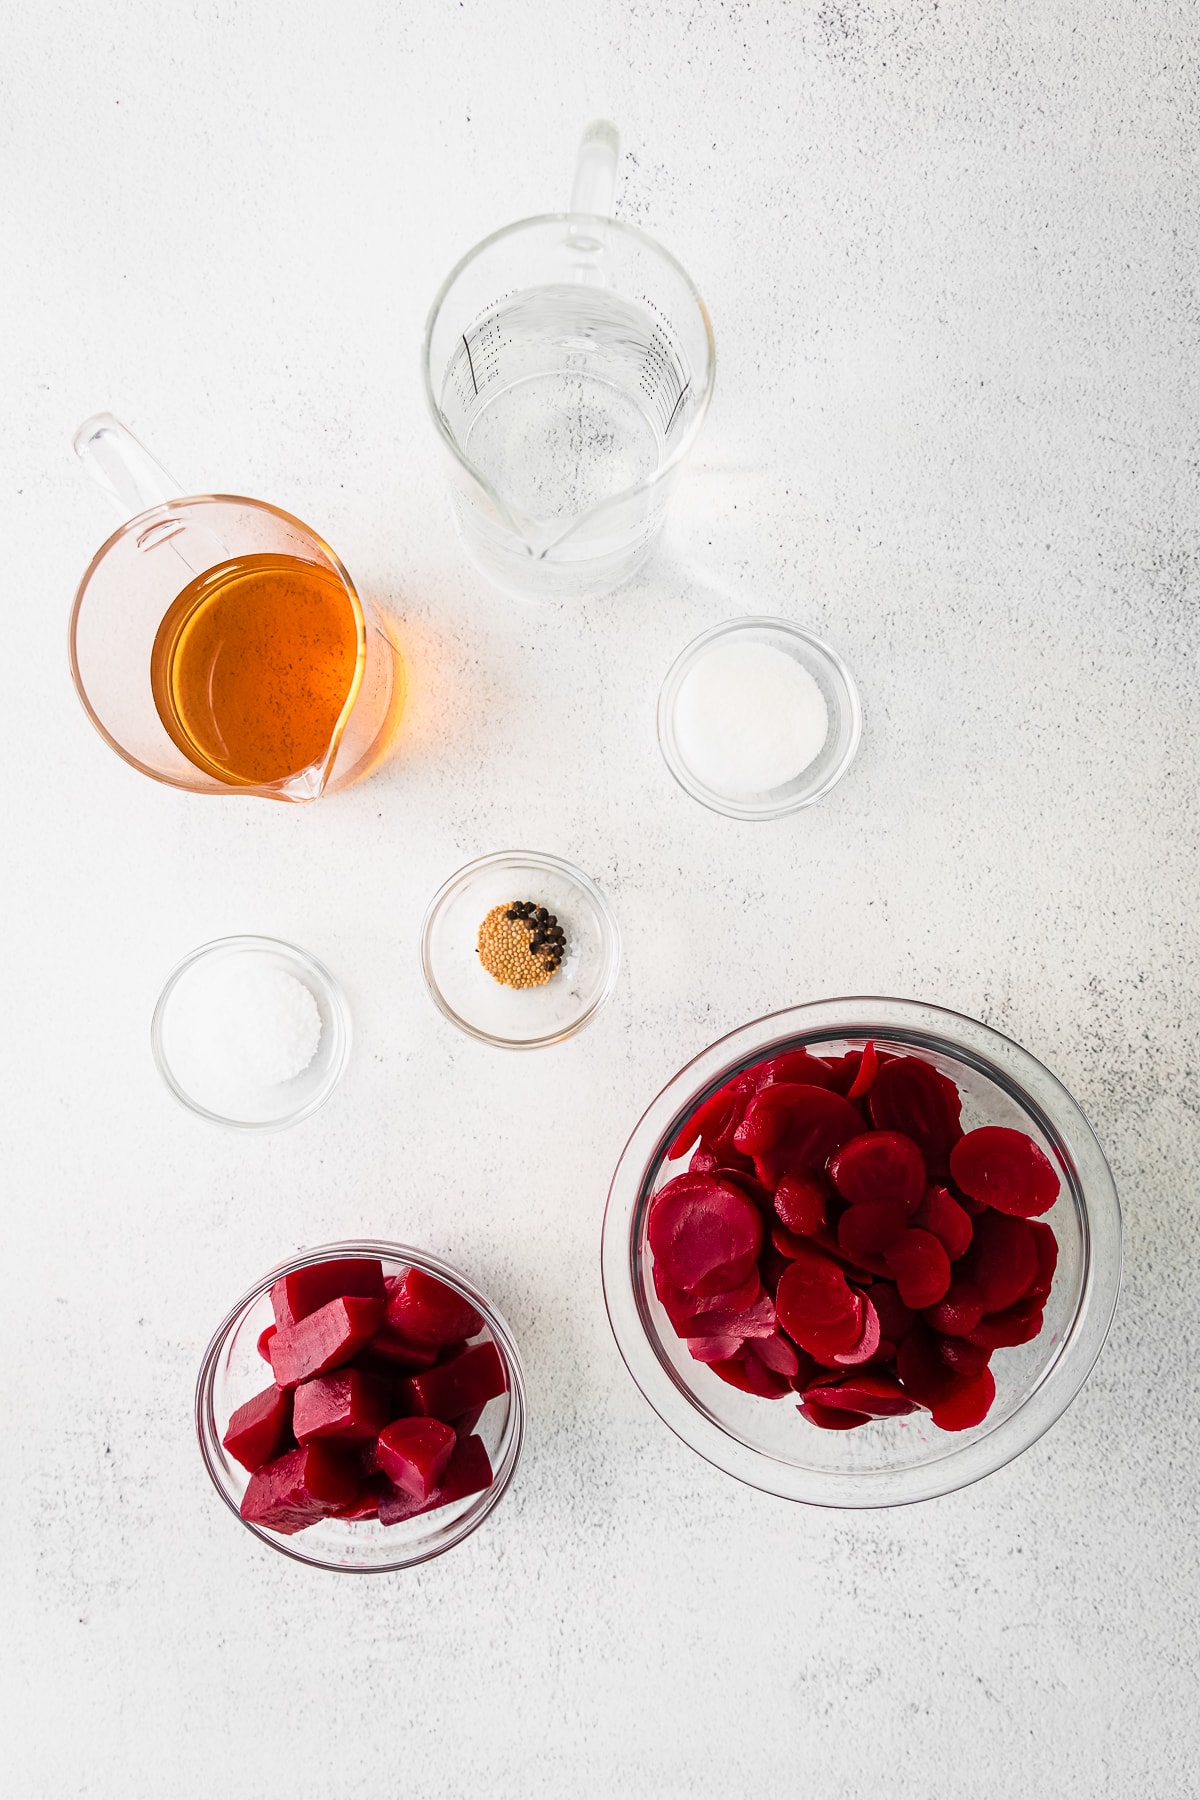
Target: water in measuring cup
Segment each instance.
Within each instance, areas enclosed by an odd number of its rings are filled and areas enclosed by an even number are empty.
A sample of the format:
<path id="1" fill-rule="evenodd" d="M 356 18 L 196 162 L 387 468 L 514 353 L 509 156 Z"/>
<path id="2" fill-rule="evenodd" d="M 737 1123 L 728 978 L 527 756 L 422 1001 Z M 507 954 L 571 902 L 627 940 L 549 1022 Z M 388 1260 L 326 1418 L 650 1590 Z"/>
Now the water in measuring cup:
<path id="1" fill-rule="evenodd" d="M 442 413 L 460 446 L 528 535 L 512 544 L 460 505 L 460 526 L 487 563 L 547 555 L 580 562 L 638 556 L 661 518 L 657 495 L 594 522 L 586 520 L 569 539 L 562 536 L 589 510 L 634 488 L 655 473 L 674 448 L 691 415 L 689 378 L 684 360 L 667 327 L 646 308 L 593 286 L 563 284 L 530 290 L 501 303 L 477 320 L 449 364 L 442 394 Z"/>

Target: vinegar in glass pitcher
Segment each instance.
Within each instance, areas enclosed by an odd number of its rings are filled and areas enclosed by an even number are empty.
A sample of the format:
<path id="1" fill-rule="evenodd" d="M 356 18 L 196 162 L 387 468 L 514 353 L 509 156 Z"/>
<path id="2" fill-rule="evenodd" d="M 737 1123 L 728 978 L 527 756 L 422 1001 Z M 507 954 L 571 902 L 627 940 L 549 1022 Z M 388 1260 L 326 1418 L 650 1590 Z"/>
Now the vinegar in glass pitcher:
<path id="1" fill-rule="evenodd" d="M 235 787 L 285 781 L 325 759 L 355 683 L 360 659 L 359 620 L 344 585 L 332 571 L 283 553 L 240 556 L 202 573 L 177 596 L 159 625 L 151 654 L 151 683 L 155 705 L 165 730 L 185 757 L 206 773 Z"/>

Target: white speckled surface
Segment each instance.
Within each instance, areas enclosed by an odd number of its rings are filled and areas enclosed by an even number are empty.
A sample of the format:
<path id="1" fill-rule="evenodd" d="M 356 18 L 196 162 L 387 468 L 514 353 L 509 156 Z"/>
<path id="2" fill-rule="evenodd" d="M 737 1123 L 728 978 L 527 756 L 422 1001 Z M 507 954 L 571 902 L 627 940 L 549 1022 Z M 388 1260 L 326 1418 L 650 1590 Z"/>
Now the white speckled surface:
<path id="1" fill-rule="evenodd" d="M 92 6 L 13 0 L 0 76 L 6 198 L 3 713 L 10 735 L 4 796 L 3 1460 L 6 1515 L 0 1704 L 13 1800 L 388 1796 L 891 1800 L 1181 1800 L 1196 1793 L 1196 1547 L 1197 825 L 1197 15 L 1187 0 L 775 0 L 775 4 L 238 4 Z M 739 1489 L 678 1445 L 633 1390 L 609 1337 L 598 1282 L 599 1217 L 611 1166 L 641 1106 L 697 1048 L 754 1014 L 801 998 L 868 990 L 922 995 L 992 1021 L 1042 1056 L 1082 1100 L 1111 1156 L 1128 1220 L 1127 1288 L 1108 1352 L 1056 1431 L 1003 1473 L 949 1500 L 891 1515 L 821 1515 Z M 477 582 L 454 545 L 417 377 L 425 306 L 450 262 L 489 227 L 564 201 L 577 131 L 598 112 L 623 126 L 620 212 L 663 236 L 709 298 L 718 341 L 717 397 L 665 551 L 629 592 L 577 614 L 525 616 Z M 190 485 L 262 494 L 313 522 L 399 622 L 414 690 L 398 758 L 374 783 L 312 810 L 197 800 L 143 782 L 102 748 L 72 697 L 63 652 L 70 594 L 109 522 L 69 456 L 73 426 L 109 405 Z M 416 1576 L 345 1582 L 296 1568 L 240 1532 L 205 1481 L 191 1430 L 191 1382 L 210 1329 L 250 1279 L 296 1246 L 360 1232 L 411 1238 L 462 1263 L 506 1311 L 527 1356 L 533 1424 L 518 1483 L 486 1531 Z M 778 825 L 738 825 L 699 810 L 668 779 L 652 735 L 657 682 L 681 643 L 726 615 L 785 612 L 827 634 L 862 682 L 867 734 L 854 772 L 822 807 Z M 429 894 L 463 860 L 517 843 L 565 853 L 600 879 L 622 919 L 627 962 L 610 1011 L 579 1040 L 537 1058 L 501 1055 L 454 1034 L 421 989 L 415 935 Z M 359 1036 L 346 1083 L 324 1113 L 291 1133 L 249 1142 L 205 1127 L 172 1104 L 150 1065 L 147 1023 L 163 975 L 194 943 L 228 931 L 274 932 L 311 948 L 344 982 Z"/>

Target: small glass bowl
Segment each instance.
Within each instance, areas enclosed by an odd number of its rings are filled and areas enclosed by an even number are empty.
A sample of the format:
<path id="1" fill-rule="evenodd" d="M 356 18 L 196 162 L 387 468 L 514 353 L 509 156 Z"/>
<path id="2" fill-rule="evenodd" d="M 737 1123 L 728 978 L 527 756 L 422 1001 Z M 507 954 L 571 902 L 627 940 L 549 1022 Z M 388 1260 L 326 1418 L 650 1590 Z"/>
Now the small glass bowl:
<path id="1" fill-rule="evenodd" d="M 151 1042 L 154 1060 L 169 1090 L 187 1109 L 210 1121 L 244 1131 L 279 1130 L 309 1116 L 325 1103 L 342 1077 L 351 1049 L 351 1028 L 347 1006 L 337 981 L 318 960 L 297 947 L 273 938 L 246 935 L 219 939 L 197 948 L 179 963 L 168 978 L 156 1006 L 151 1023 Z M 218 1111 L 198 1098 L 185 1084 L 182 1047 L 172 1041 L 173 1006 L 185 992 L 188 984 L 240 960 L 258 967 L 277 968 L 299 980 L 313 995 L 321 1020 L 321 1036 L 311 1064 L 292 1080 L 253 1089 Z"/>
<path id="2" fill-rule="evenodd" d="M 620 965 L 620 933 L 608 901 L 587 875 L 566 862 L 549 855 L 515 851 L 484 856 L 465 866 L 447 881 L 432 899 L 421 932 L 421 964 L 430 995 L 445 1016 L 467 1034 L 498 1047 L 532 1050 L 559 1042 L 578 1032 L 593 1019 L 613 993 Z M 513 990 L 494 979 L 481 965 L 477 951 L 478 928 L 489 911 L 498 904 L 533 899 L 557 917 L 566 933 L 566 952 L 561 966 L 544 986 Z"/>
<path id="3" fill-rule="evenodd" d="M 827 794 L 848 770 L 857 751 L 862 732 L 862 711 L 855 681 L 839 656 L 817 636 L 788 620 L 766 617 L 747 617 L 719 624 L 692 641 L 673 662 L 660 691 L 657 710 L 657 733 L 661 751 L 671 775 L 690 796 L 713 811 L 742 820 L 774 819 L 809 806 Z M 676 727 L 676 707 L 685 678 L 705 654 L 718 642 L 765 643 L 795 659 L 816 681 L 827 706 L 828 726 L 825 742 L 815 759 L 789 783 L 757 794 L 731 796 L 712 789 L 691 770 L 681 750 Z"/>
<path id="4" fill-rule="evenodd" d="M 195 1393 L 195 1423 L 203 1461 L 218 1493 L 246 1529 L 279 1552 L 310 1566 L 352 1573 L 387 1572 L 415 1566 L 449 1550 L 478 1528 L 500 1501 L 512 1481 L 522 1450 L 527 1409 L 523 1371 L 515 1342 L 505 1320 L 464 1275 L 432 1255 L 386 1241 L 360 1240 L 323 1245 L 286 1261 L 267 1273 L 239 1300 L 214 1334 L 202 1361 Z M 386 1528 L 377 1520 L 346 1521 L 324 1520 L 291 1537 L 240 1519 L 239 1507 L 250 1476 L 226 1451 L 220 1441 L 233 1411 L 269 1383 L 270 1369 L 257 1352 L 258 1336 L 274 1319 L 269 1290 L 279 1277 L 316 1262 L 353 1256 L 381 1259 L 386 1276 L 414 1266 L 444 1282 L 478 1309 L 502 1359 L 508 1379 L 508 1392 L 488 1403 L 475 1429 L 484 1442 L 493 1471 L 493 1484 L 482 1493 Z"/>
<path id="5" fill-rule="evenodd" d="M 603 1227 L 602 1277 L 611 1326 L 632 1378 L 655 1410 L 683 1441 L 716 1466 L 762 1491 L 803 1502 L 841 1508 L 881 1507 L 929 1499 L 952 1492 L 1006 1465 L 1052 1426 L 1079 1391 L 1101 1351 L 1115 1310 L 1121 1273 L 1121 1221 L 1117 1193 L 1103 1152 L 1081 1109 L 1053 1075 L 1025 1050 L 979 1022 L 932 1006 L 907 1000 L 854 998 L 800 1005 L 750 1023 L 713 1044 L 672 1079 L 643 1115 L 623 1153 L 611 1183 Z M 735 1390 L 690 1356 L 686 1343 L 676 1336 L 654 1290 L 646 1224 L 651 1200 L 659 1186 L 686 1167 L 686 1159 L 668 1162 L 666 1150 L 697 1105 L 745 1067 L 800 1046 L 835 1055 L 872 1040 L 880 1050 L 921 1055 L 957 1083 L 962 1096 L 964 1129 L 992 1123 L 1028 1132 L 1055 1165 L 1063 1185 L 1047 1218 L 1060 1244 L 1058 1265 L 1040 1336 L 1023 1346 L 998 1350 L 991 1360 L 997 1396 L 985 1421 L 967 1432 L 943 1433 L 924 1411 L 843 1432 L 823 1432 L 799 1418 L 792 1401 L 762 1399 Z"/>

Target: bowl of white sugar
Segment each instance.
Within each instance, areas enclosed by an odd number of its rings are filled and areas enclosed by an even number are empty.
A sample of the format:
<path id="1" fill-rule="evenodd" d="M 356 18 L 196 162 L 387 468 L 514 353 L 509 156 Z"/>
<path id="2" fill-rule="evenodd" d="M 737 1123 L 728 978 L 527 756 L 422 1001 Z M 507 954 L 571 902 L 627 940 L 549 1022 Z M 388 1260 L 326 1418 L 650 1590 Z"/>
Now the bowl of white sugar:
<path id="1" fill-rule="evenodd" d="M 747 820 L 776 818 L 809 805 L 827 794 L 851 765 L 861 737 L 861 706 L 853 678 L 837 653 L 812 633 L 786 619 L 749 617 L 720 624 L 689 644 L 670 667 L 658 699 L 658 738 L 669 771 L 690 796 L 716 812 Z"/>
<path id="2" fill-rule="evenodd" d="M 293 945 L 266 937 L 238 936 L 221 939 L 197 948 L 170 973 L 152 1017 L 151 1038 L 154 1059 L 171 1093 L 190 1110 L 211 1121 L 245 1130 L 275 1130 L 307 1117 L 325 1102 L 339 1081 L 349 1055 L 351 1037 L 349 1017 L 339 984 L 317 959 Z"/>

